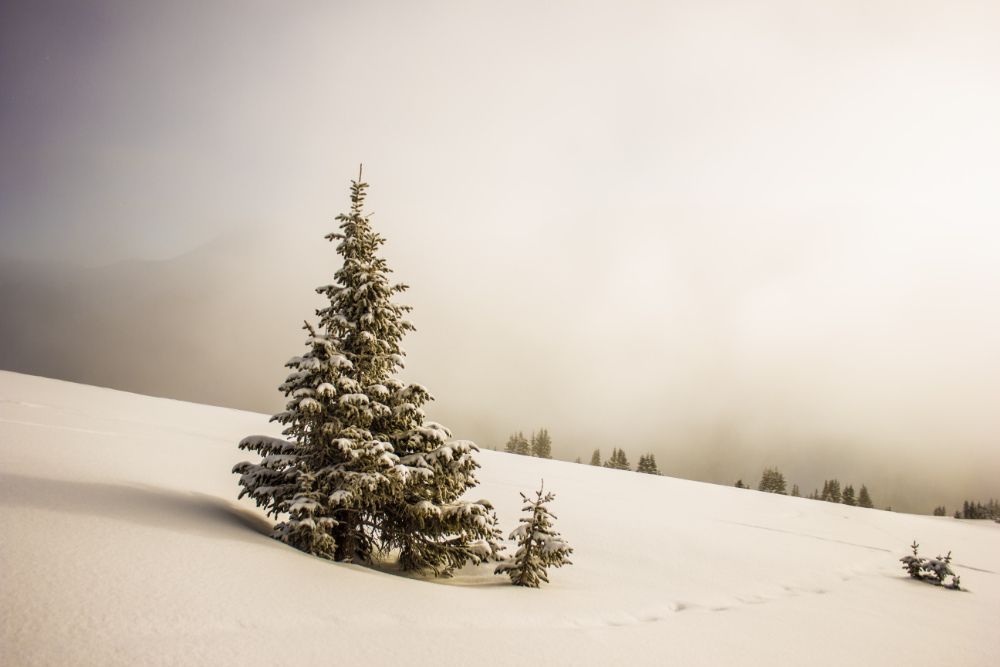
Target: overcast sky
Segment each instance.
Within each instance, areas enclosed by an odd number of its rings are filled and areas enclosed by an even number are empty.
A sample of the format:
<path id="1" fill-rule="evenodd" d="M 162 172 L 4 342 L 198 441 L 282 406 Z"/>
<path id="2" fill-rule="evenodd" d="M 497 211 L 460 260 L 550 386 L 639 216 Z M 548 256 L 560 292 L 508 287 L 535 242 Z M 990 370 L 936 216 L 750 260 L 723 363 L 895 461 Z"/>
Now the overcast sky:
<path id="1" fill-rule="evenodd" d="M 431 414 L 487 446 L 501 445 L 510 430 L 549 426 L 562 458 L 623 445 L 633 457 L 654 450 L 665 468 L 703 477 L 756 476 L 764 464 L 779 464 L 814 479 L 819 460 L 833 474 L 882 475 L 891 463 L 987 495 L 1000 472 L 1000 8 L 997 2 L 782 1 L 698 2 L 7 2 L 0 14 L 0 258 L 101 266 L 125 260 L 174 261 L 219 238 L 245 240 L 243 265 L 274 286 L 257 315 L 276 299 L 301 299 L 305 317 L 316 304 L 310 291 L 336 268 L 321 238 L 347 204 L 347 183 L 364 161 L 377 228 L 389 239 L 385 252 L 415 307 L 407 377 L 427 385 L 438 399 Z M 274 405 L 237 398 L 216 401 L 266 411 L 281 402 L 271 384 Z M 158 375 L 190 372 L 173 358 Z M 79 351 L 93 363 L 109 352 Z M 301 317 L 287 321 L 294 342 Z"/>

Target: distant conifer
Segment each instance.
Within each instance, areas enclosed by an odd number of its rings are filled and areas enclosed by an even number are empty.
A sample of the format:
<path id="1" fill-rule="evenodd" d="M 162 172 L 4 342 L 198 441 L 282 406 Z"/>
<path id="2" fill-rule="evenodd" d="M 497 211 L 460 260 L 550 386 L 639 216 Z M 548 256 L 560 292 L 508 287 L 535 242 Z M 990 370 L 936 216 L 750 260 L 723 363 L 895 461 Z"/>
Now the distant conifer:
<path id="1" fill-rule="evenodd" d="M 828 502 L 840 503 L 842 498 L 840 483 L 837 479 L 833 479 L 825 481 L 821 499 Z"/>
<path id="2" fill-rule="evenodd" d="M 623 449 L 613 448 L 611 457 L 604 463 L 604 467 L 622 470 L 631 470 L 630 465 Z"/>
<path id="3" fill-rule="evenodd" d="M 521 455 L 531 455 L 531 445 L 522 432 L 518 431 L 510 436 L 505 446 L 505 452 Z"/>
<path id="4" fill-rule="evenodd" d="M 766 468 L 763 472 L 758 488 L 758 490 L 771 493 L 786 494 L 786 482 L 782 473 L 776 468 Z"/>
<path id="5" fill-rule="evenodd" d="M 650 453 L 651 454 L 641 455 L 637 467 L 637 472 L 656 475 L 660 474 L 654 455 Z"/>
<path id="6" fill-rule="evenodd" d="M 537 435 L 533 434 L 531 445 L 531 454 L 536 457 L 550 459 L 552 458 L 552 440 L 546 428 L 541 428 Z"/>

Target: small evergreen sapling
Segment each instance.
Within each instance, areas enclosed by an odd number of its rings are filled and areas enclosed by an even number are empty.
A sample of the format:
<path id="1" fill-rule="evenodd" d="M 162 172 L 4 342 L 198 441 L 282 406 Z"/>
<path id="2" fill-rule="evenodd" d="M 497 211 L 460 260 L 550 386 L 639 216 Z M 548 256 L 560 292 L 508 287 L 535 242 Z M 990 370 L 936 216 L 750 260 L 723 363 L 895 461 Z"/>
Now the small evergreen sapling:
<path id="1" fill-rule="evenodd" d="M 927 559 L 924 565 L 924 569 L 927 574 L 927 578 L 937 585 L 945 585 L 945 578 L 950 576 L 952 580 L 949 588 L 959 589 L 959 578 L 950 568 L 951 554 L 950 550 L 942 559 L 941 555 L 931 559 Z"/>
<path id="2" fill-rule="evenodd" d="M 950 550 L 946 556 L 927 559 L 918 555 L 919 544 L 914 541 L 911 545 L 912 555 L 906 555 L 899 559 L 903 564 L 903 568 L 911 578 L 917 579 L 956 590 L 960 590 L 960 579 L 950 568 L 951 554 Z M 946 577 L 951 577 L 951 583 L 945 583 Z"/>
<path id="3" fill-rule="evenodd" d="M 912 555 L 907 555 L 899 559 L 903 564 L 903 569 L 906 570 L 911 578 L 921 579 L 921 567 L 924 560 L 918 554 L 919 545 L 915 540 L 911 545 Z"/>
<path id="4" fill-rule="evenodd" d="M 571 564 L 567 557 L 574 551 L 569 545 L 554 529 L 552 522 L 556 517 L 545 506 L 556 497 L 552 492 L 544 493 L 544 482 L 533 499 L 521 492 L 524 504 L 522 509 L 527 515 L 511 533 L 509 539 L 517 541 L 517 549 L 514 557 L 503 562 L 495 569 L 496 574 L 507 574 L 514 585 L 538 588 L 542 582 L 548 583 L 547 568 Z"/>

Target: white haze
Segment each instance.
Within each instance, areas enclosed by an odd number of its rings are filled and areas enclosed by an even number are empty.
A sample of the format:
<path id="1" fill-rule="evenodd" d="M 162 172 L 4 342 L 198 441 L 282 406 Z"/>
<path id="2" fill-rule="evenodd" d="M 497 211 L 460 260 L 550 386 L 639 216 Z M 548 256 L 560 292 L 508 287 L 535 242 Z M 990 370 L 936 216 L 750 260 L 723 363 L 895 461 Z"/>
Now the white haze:
<path id="1" fill-rule="evenodd" d="M 807 492 L 827 476 L 873 487 L 877 502 L 926 511 L 935 504 L 996 493 L 1000 432 L 1000 229 L 997 225 L 1000 140 L 1000 9 L 993 3 L 811 3 L 561 3 L 332 5 L 328 3 L 137 6 L 107 3 L 99 39 L 78 54 L 62 37 L 68 18 L 23 23 L 17 66 L 34 84 L 22 85 L 2 128 L 7 156 L 0 205 L 2 257 L 70 261 L 93 267 L 137 257 L 155 261 L 70 272 L 69 282 L 103 286 L 80 319 L 94 332 L 86 349 L 65 344 L 58 314 L 8 297 L 4 337 L 20 340 L 4 367 L 259 410 L 277 409 L 281 361 L 299 350 L 298 322 L 318 304 L 310 288 L 330 279 L 336 260 L 321 237 L 346 205 L 347 182 L 364 160 L 377 227 L 389 240 L 385 250 L 415 309 L 406 377 L 426 384 L 439 399 L 431 414 L 487 447 L 501 446 L 509 431 L 547 426 L 563 459 L 622 445 L 633 458 L 652 450 L 666 472 L 717 481 L 756 480 L 763 465 L 778 464 Z M 131 292 L 149 300 L 116 313 Z M 36 337 L 17 329 L 30 320 L 46 331 Z"/>

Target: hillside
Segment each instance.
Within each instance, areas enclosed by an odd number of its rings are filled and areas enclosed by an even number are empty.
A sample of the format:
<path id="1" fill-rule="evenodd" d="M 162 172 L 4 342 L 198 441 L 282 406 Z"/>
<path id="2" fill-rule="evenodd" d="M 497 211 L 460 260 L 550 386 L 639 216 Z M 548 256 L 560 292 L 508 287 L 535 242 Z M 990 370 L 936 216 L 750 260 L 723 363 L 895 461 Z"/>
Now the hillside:
<path id="1" fill-rule="evenodd" d="M 277 432 L 264 415 L 143 396 L 0 371 L 0 502 L 5 512 L 0 538 L 0 665 L 510 664 L 849 665 L 996 665 L 1000 659 L 995 623 L 1000 614 L 1000 525 L 868 510 L 692 482 L 482 451 L 479 496 L 493 500 L 507 532 L 518 518 L 519 491 L 536 489 L 540 478 L 556 494 L 557 527 L 575 548 L 574 565 L 552 572 L 552 584 L 540 590 L 514 588 L 487 568 L 468 568 L 450 581 L 421 580 L 355 565 L 332 564 L 303 555 L 264 536 L 268 524 L 249 502 L 237 502 L 232 465 L 245 456 L 234 445 L 244 434 Z M 906 579 L 897 561 L 914 538 L 927 556 L 952 549 L 966 592 L 949 591 Z"/>

